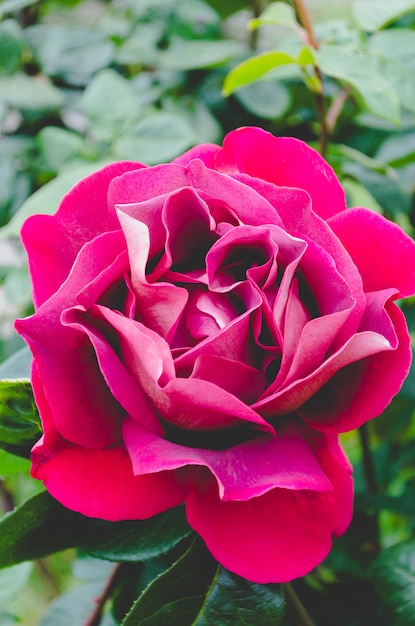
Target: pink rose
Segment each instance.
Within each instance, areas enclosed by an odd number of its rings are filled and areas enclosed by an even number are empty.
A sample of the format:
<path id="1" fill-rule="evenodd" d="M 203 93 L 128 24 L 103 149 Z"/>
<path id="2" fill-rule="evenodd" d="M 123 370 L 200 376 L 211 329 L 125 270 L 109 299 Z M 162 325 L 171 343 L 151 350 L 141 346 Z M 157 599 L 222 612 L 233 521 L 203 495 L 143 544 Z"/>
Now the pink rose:
<path id="1" fill-rule="evenodd" d="M 36 215 L 25 222 L 22 235 L 29 257 L 36 312 L 16 325 L 33 352 L 33 386 L 45 433 L 33 451 L 33 473 L 64 506 L 92 517 L 114 520 L 147 518 L 185 501 L 188 523 L 203 538 L 214 557 L 228 569 L 257 583 L 282 582 L 304 575 L 321 562 L 330 550 L 333 535 L 343 534 L 351 520 L 353 492 L 350 466 L 339 445 L 338 434 L 355 428 L 381 413 L 401 386 L 410 366 L 410 343 L 404 317 L 393 301 L 415 292 L 415 244 L 399 227 L 365 208 L 346 209 L 343 190 L 329 165 L 306 144 L 291 138 L 277 138 L 257 128 L 243 128 L 230 133 L 222 145 L 197 146 L 172 163 L 152 167 L 130 162 L 114 163 L 81 181 L 65 196 L 55 216 Z"/>

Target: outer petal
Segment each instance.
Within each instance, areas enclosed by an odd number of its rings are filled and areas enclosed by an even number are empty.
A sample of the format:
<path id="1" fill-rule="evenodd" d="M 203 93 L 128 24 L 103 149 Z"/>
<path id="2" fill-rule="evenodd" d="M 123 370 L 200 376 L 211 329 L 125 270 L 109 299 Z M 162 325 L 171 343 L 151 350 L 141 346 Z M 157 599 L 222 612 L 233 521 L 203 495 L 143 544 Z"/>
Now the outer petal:
<path id="1" fill-rule="evenodd" d="M 83 245 L 99 234 L 118 227 L 113 210 L 107 206 L 107 191 L 111 180 L 127 171 L 145 167 L 139 163 L 127 162 L 119 162 L 107 166 L 80 181 L 63 199 L 56 215 L 34 215 L 24 222 L 21 234 L 28 256 L 29 268 L 33 286 L 33 296 L 35 307 L 39 307 L 44 302 L 57 290 L 67 277 L 77 254 Z"/>
<path id="2" fill-rule="evenodd" d="M 300 188 L 308 192 L 312 199 L 313 210 L 319 215 L 325 219 L 342 211 L 346 208 L 344 192 L 333 170 L 319 154 L 305 143 L 294 138 L 276 137 L 260 128 L 249 127 L 238 129 L 230 133 L 224 138 L 222 151 L 216 155 L 215 163 L 216 169 L 227 173 L 238 172 L 245 173 L 280 186 Z"/>
<path id="3" fill-rule="evenodd" d="M 363 279 L 364 288 L 366 292 L 390 288 L 399 288 L 401 298 L 415 294 L 415 242 L 407 235 L 397 225 L 372 211 L 364 208 L 354 208 L 336 216 L 330 220 L 330 226 L 337 235 L 351 256 Z"/>
<path id="4" fill-rule="evenodd" d="M 59 436 L 55 428 L 51 411 L 35 367 L 32 376 L 36 401 L 41 411 L 44 435 L 32 450 L 32 476 L 42 481 L 51 495 L 68 508 L 87 516 L 114 521 L 129 519 L 145 519 L 183 502 L 189 490 L 189 484 L 182 472 L 162 472 L 153 475 L 134 477 L 131 462 L 125 449 L 120 447 L 98 450 L 93 450 L 71 445 Z"/>
<path id="5" fill-rule="evenodd" d="M 190 524 L 203 538 L 209 550 L 222 565 L 239 575 L 257 583 L 285 582 L 307 574 L 324 559 L 330 550 L 333 536 L 343 534 L 351 521 L 353 498 L 353 486 L 350 467 L 335 438 L 328 438 L 313 447 L 324 472 L 332 483 L 333 491 L 321 492 L 304 489 L 296 491 L 288 489 L 276 488 L 258 497 L 242 502 L 224 502 L 220 500 L 215 483 L 211 481 L 204 491 L 192 492 L 186 502 L 187 517 Z"/>

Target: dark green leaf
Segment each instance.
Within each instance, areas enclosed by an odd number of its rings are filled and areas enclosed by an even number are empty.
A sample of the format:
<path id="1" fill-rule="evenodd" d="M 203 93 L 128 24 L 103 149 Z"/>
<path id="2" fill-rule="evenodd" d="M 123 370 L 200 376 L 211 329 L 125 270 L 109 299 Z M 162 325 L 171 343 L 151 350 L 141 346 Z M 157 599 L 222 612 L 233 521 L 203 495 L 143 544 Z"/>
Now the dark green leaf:
<path id="1" fill-rule="evenodd" d="M 5 73 L 10 74 L 16 71 L 20 65 L 22 53 L 22 40 L 20 28 L 15 20 L 7 20 L 0 24 L 0 73 Z"/>
<path id="2" fill-rule="evenodd" d="M 93 531 L 90 538 L 82 546 L 85 551 L 97 557 L 114 561 L 142 561 L 166 552 L 176 545 L 180 540 L 190 534 L 191 530 L 187 523 L 184 511 L 180 506 L 146 520 L 134 521 L 122 521 L 114 523 L 96 520 L 92 523 Z"/>
<path id="3" fill-rule="evenodd" d="M 0 446 L 12 452 L 21 453 L 28 452 L 33 445 L 39 438 L 42 432 L 38 412 L 34 400 L 31 384 L 29 380 L 21 379 L 12 380 L 4 379 L 0 381 Z"/>
<path id="4" fill-rule="evenodd" d="M 133 626 L 139 623 L 142 626 L 166 626 L 177 623 L 183 626 L 210 626 L 216 624 L 223 626 L 232 626 L 236 624 L 247 626 L 266 626 L 270 624 L 281 626 L 284 615 L 284 600 L 281 585 L 261 585 L 252 583 L 229 572 L 217 564 L 200 539 L 196 538 L 186 553 L 167 570 L 156 578 L 141 595 L 123 622 L 121 626 Z"/>
<path id="5" fill-rule="evenodd" d="M 196 538 L 186 553 L 164 573 L 154 580 L 135 603 L 130 612 L 122 623 L 122 626 L 170 626 L 175 623 L 184 626 L 191 626 L 198 615 L 210 586 L 216 575 L 219 567 L 200 539 Z"/>
<path id="6" fill-rule="evenodd" d="M 232 626 L 236 624 L 247 626 L 282 626 L 284 617 L 284 593 L 281 585 L 262 585 L 253 583 L 238 576 L 221 567 L 219 572 L 214 580 L 204 603 L 195 621 L 193 626 L 209 626 L 219 623 L 223 626 Z"/>
<path id="7" fill-rule="evenodd" d="M 392 623 L 396 626 L 413 626 L 415 613 L 415 539 L 413 538 L 384 550 L 372 565 L 371 574 L 381 602 L 391 610 L 393 617 Z"/>
<path id="8" fill-rule="evenodd" d="M 26 502 L 0 521 L 0 567 L 5 567 L 26 560 L 36 559 L 67 548 L 78 547 L 99 557 L 111 560 L 129 561 L 146 559 L 168 551 L 190 532 L 182 508 L 178 507 L 145 521 L 133 521 L 112 523 L 88 518 L 67 509 L 55 500 L 46 492 L 42 492 Z"/>

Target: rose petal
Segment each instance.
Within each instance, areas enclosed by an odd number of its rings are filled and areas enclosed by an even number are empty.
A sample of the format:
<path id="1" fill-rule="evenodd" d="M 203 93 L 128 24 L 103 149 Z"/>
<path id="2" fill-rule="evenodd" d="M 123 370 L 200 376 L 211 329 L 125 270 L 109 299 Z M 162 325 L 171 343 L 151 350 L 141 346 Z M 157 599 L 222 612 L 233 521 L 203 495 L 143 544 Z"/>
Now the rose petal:
<path id="1" fill-rule="evenodd" d="M 323 492 L 332 491 L 332 486 L 297 426 L 293 422 L 278 427 L 276 437 L 261 436 L 251 441 L 223 450 L 215 450 L 189 447 L 173 443 L 145 430 L 137 423 L 127 418 L 123 427 L 123 437 L 132 461 L 135 475 L 139 475 L 191 466 L 206 466 L 217 479 L 220 499 L 224 501 L 243 501 L 255 498 L 277 487 L 292 490 L 310 489 Z M 219 443 L 221 434 L 219 430 L 217 437 Z"/>
<path id="2" fill-rule="evenodd" d="M 52 216 L 48 215 L 35 215 L 26 220 L 21 230 L 22 239 L 28 255 L 29 268 L 33 286 L 33 298 L 36 309 L 57 291 L 68 275 L 76 256 L 83 245 L 101 233 L 118 228 L 114 213 L 107 205 L 107 191 L 111 180 L 127 171 L 145 167 L 141 164 L 132 162 L 121 162 L 111 164 L 83 179 L 64 197 L 56 214 Z"/>
<path id="3" fill-rule="evenodd" d="M 399 289 L 401 297 L 407 297 L 415 294 L 415 243 L 400 227 L 376 213 L 364 208 L 350 209 L 330 220 L 329 225 L 337 235 L 351 256 L 363 279 L 365 292 L 391 288 Z"/>
<path id="4" fill-rule="evenodd" d="M 318 152 L 314 150 L 304 142 L 293 138 L 277 137 L 259 128 L 239 128 L 224 137 L 223 150 L 215 155 L 215 168 L 226 173 L 237 172 L 245 173 L 256 178 L 271 182 L 275 185 L 302 189 L 308 192 L 312 199 L 313 211 L 325 219 L 342 211 L 346 208 L 344 192 L 333 170 Z"/>
<path id="5" fill-rule="evenodd" d="M 214 480 L 203 490 L 194 490 L 186 500 L 186 510 L 189 523 L 203 538 L 210 552 L 222 565 L 238 575 L 258 583 L 284 582 L 306 575 L 325 558 L 330 550 L 333 536 L 342 534 L 350 523 L 353 503 L 353 485 L 350 466 L 335 438 L 327 438 L 315 444 L 314 451 L 319 460 L 322 470 L 331 482 L 332 491 L 315 491 L 312 487 L 297 490 L 277 487 L 258 497 L 241 502 L 221 500 Z"/>

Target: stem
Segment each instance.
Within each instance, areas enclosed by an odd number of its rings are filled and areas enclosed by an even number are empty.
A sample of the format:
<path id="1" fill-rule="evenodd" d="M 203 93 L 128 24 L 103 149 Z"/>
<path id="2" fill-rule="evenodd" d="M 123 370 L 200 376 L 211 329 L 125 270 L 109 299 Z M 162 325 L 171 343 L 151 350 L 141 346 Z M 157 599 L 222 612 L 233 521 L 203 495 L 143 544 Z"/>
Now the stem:
<path id="1" fill-rule="evenodd" d="M 349 87 L 344 88 L 338 96 L 332 103 L 327 113 L 326 118 L 326 123 L 329 134 L 332 134 L 336 125 L 338 118 L 349 95 L 351 91 L 351 87 L 347 86 Z"/>
<path id="2" fill-rule="evenodd" d="M 320 126 L 319 141 L 319 150 L 322 156 L 325 156 L 328 142 L 330 134 L 326 118 L 326 110 L 324 92 L 322 88 L 322 92 L 314 91 L 314 95 L 317 118 Z M 316 51 L 320 45 L 316 37 L 310 14 L 308 8 L 303 0 L 292 0 L 300 23 L 306 31 L 309 43 Z M 323 77 L 319 67 L 316 66 L 314 70 L 317 78 L 322 86 L 323 84 Z"/>
<path id="3" fill-rule="evenodd" d="M 373 457 L 370 445 L 369 430 L 368 424 L 364 423 L 358 430 L 359 434 L 362 451 L 362 457 L 363 471 L 368 492 L 374 494 L 378 493 L 379 489 L 374 466 Z M 370 532 L 372 539 L 371 541 L 373 550 L 378 552 L 380 548 L 380 534 L 378 514 L 373 513 L 368 516 L 371 528 Z"/>
<path id="4" fill-rule="evenodd" d="M 97 600 L 96 605 L 84 625 L 85 626 L 99 626 L 102 617 L 102 613 L 105 605 L 111 594 L 119 577 L 122 564 L 117 564 L 114 568 L 101 595 L 101 597 Z"/>
<path id="5" fill-rule="evenodd" d="M 285 593 L 288 607 L 290 610 L 296 626 L 315 626 L 314 623 L 291 584 L 292 583 L 285 583 Z"/>
<path id="6" fill-rule="evenodd" d="M 252 13 L 253 19 L 258 18 L 262 14 L 265 9 L 268 0 L 252 0 Z M 250 32 L 250 36 L 249 45 L 252 51 L 256 51 L 258 44 L 258 36 L 259 32 L 257 28 Z"/>

